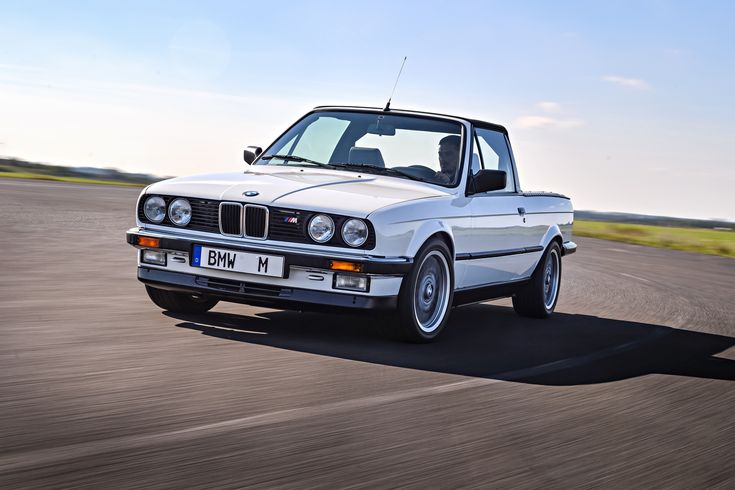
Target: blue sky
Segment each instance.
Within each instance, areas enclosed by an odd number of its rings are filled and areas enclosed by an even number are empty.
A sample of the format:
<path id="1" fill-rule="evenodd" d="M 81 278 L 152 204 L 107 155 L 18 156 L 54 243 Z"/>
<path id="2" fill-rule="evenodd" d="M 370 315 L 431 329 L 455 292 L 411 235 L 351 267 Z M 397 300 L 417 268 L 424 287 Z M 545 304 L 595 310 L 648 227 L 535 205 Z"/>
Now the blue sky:
<path id="1" fill-rule="evenodd" d="M 268 2 L 0 2 L 0 115 L 0 154 L 59 164 L 107 166 L 168 176 L 242 168 L 241 148 L 249 143 L 264 146 L 296 118 L 317 104 L 384 105 L 403 56 L 409 57 L 392 106 L 459 114 L 494 121 L 509 127 L 524 189 L 561 191 L 573 197 L 577 208 L 735 220 L 735 153 L 733 31 L 734 4 L 657 1 L 625 2 L 309 2 L 304 4 Z"/>

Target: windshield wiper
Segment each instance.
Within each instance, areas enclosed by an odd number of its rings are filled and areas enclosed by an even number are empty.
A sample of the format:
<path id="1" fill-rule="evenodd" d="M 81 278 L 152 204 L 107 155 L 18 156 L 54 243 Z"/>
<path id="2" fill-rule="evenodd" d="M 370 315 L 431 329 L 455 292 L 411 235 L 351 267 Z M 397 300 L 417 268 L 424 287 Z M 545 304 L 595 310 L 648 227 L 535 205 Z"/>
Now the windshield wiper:
<path id="1" fill-rule="evenodd" d="M 287 155 L 278 154 L 274 155 L 266 155 L 260 158 L 263 160 L 280 159 L 286 161 L 291 161 L 301 163 L 306 163 L 314 165 L 325 168 L 333 168 L 333 165 L 323 163 L 312 160 L 302 157 L 294 155 Z"/>
<path id="2" fill-rule="evenodd" d="M 338 163 L 334 163 L 329 166 L 341 169 L 354 169 L 360 171 L 364 171 L 377 173 L 399 177 L 404 177 L 412 180 L 423 181 L 423 179 L 411 174 L 395 169 L 387 167 L 378 167 L 374 165 L 357 163 L 358 164 Z"/>
<path id="3" fill-rule="evenodd" d="M 290 155 L 277 154 L 273 155 L 266 155 L 260 158 L 263 160 L 279 159 L 286 161 L 291 161 L 299 163 L 305 163 L 315 165 L 324 168 L 363 171 L 377 173 L 381 174 L 407 178 L 412 180 L 423 181 L 423 179 L 396 169 L 385 167 L 378 167 L 373 165 L 361 163 L 350 164 L 346 163 L 336 163 L 328 164 L 312 160 L 295 155 Z"/>

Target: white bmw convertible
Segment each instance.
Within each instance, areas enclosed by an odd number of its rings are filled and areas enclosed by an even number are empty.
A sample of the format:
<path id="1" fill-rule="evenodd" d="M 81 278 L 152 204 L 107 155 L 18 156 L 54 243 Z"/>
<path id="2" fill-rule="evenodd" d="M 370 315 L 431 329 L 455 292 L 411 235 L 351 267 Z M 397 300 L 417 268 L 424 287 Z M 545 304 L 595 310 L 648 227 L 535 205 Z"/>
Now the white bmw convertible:
<path id="1" fill-rule="evenodd" d="M 522 192 L 507 132 L 503 126 L 477 120 L 411 111 L 348 107 L 319 107 L 302 117 L 263 152 L 258 146 L 245 149 L 246 171 L 173 178 L 149 186 L 139 195 L 136 226 L 127 232 L 127 242 L 138 249 L 138 275 L 152 301 L 163 309 L 185 313 L 201 313 L 224 301 L 293 309 L 317 308 L 386 311 L 396 332 L 411 342 L 433 341 L 447 325 L 452 306 L 510 296 L 519 315 L 544 318 L 552 314 L 559 296 L 563 257 L 577 250 L 571 239 L 573 209 L 569 198 L 558 194 Z"/>

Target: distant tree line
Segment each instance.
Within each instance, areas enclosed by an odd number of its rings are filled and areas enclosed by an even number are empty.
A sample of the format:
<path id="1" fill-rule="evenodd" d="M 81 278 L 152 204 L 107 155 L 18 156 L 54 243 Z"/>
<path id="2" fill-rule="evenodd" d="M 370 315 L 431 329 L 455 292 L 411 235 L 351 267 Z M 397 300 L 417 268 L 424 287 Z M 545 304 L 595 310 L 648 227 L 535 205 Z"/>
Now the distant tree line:
<path id="1" fill-rule="evenodd" d="M 109 181 L 138 184 L 149 184 L 161 180 L 163 178 L 148 174 L 123 172 L 115 169 L 91 167 L 69 167 L 30 162 L 16 158 L 0 157 L 0 175 L 4 172 L 30 173 L 40 175 L 45 175 L 63 177 L 69 177 L 92 178 Z"/>
<path id="2" fill-rule="evenodd" d="M 727 221 L 715 220 L 707 220 L 680 218 L 623 213 L 590 211 L 574 211 L 575 219 L 595 221 L 652 225 L 675 227 L 705 228 L 709 229 L 718 228 L 732 229 L 735 227 L 735 223 Z"/>

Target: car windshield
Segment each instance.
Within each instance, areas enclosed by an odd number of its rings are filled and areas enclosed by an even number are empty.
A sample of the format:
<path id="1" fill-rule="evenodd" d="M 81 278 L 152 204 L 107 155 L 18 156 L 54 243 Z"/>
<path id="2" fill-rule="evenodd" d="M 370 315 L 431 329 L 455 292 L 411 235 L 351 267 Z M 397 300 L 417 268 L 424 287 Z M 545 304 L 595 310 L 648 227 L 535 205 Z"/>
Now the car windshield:
<path id="1" fill-rule="evenodd" d="M 417 116 L 393 115 L 388 113 L 332 112 L 310 113 L 278 139 L 257 161 L 256 165 L 283 165 L 323 167 L 387 175 L 395 177 L 422 181 L 449 187 L 457 186 L 459 178 L 462 125 L 456 122 Z"/>

